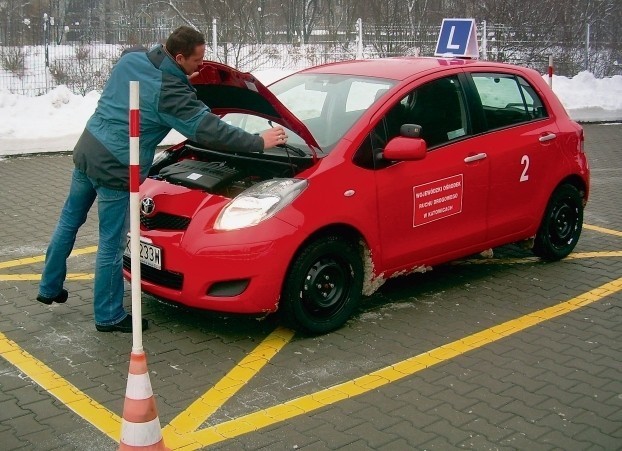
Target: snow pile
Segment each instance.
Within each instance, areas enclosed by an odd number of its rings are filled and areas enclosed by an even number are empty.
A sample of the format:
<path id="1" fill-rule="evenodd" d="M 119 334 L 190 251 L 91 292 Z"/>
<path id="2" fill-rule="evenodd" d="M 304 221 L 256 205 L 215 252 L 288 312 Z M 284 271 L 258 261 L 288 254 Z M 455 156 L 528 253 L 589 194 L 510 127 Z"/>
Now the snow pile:
<path id="1" fill-rule="evenodd" d="M 37 97 L 23 96 L 0 91 L 0 115 L 4 118 L 0 122 L 0 139 L 26 140 L 52 138 L 70 135 L 79 135 L 96 106 L 100 94 L 94 91 L 84 96 L 75 95 L 65 86 L 60 86 L 44 95 Z"/>
<path id="2" fill-rule="evenodd" d="M 553 81 L 553 90 L 564 105 L 570 115 L 574 120 L 586 122 L 605 121 L 622 121 L 622 76 L 617 75 L 600 79 L 595 78 L 592 73 L 584 71 L 571 78 L 554 76 Z M 548 76 L 544 77 L 548 80 Z"/>
<path id="3" fill-rule="evenodd" d="M 34 97 L 12 94 L 0 89 L 0 155 L 5 155 L 42 152 L 66 151 L 72 149 L 94 109 L 100 96 L 98 92 L 93 91 L 84 96 L 74 95 L 66 86 L 60 86 L 45 95 Z M 553 75 L 553 89 L 573 119 L 584 122 L 622 121 L 622 75 L 598 79 L 588 72 L 582 72 L 571 78 Z M 270 69 L 255 72 L 254 75 L 263 83 L 267 85 L 289 74 L 291 70 Z M 181 135 L 174 131 L 163 140 L 162 145 L 172 145 L 184 139 Z M 545 79 L 548 83 L 548 75 L 544 75 Z"/>

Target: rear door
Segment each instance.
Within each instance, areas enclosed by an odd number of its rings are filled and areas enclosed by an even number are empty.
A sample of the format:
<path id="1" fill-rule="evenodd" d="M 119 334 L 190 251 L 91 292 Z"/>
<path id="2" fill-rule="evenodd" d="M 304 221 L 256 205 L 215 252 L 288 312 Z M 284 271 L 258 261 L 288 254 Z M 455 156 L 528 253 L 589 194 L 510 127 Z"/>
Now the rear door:
<path id="1" fill-rule="evenodd" d="M 490 183 L 488 199 L 488 239 L 494 241 L 506 241 L 512 237 L 523 238 L 527 230 L 539 222 L 542 201 L 544 181 L 558 153 L 558 131 L 555 121 L 550 117 L 537 93 L 523 77 L 508 73 L 487 73 L 471 73 L 472 86 L 476 92 L 483 114 L 478 147 L 487 154 L 490 168 Z"/>

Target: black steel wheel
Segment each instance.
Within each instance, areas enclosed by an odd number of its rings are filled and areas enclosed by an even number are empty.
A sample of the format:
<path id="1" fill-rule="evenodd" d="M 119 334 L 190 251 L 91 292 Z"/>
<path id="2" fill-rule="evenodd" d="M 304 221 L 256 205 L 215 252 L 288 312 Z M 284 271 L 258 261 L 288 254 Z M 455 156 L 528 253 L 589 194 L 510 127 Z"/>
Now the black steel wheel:
<path id="1" fill-rule="evenodd" d="M 577 188 L 566 183 L 555 190 L 551 197 L 541 224 L 536 236 L 533 249 L 534 254 L 546 260 L 553 261 L 564 258 L 571 253 L 578 241 L 581 233 L 583 220 L 583 205 L 582 198 Z"/>
<path id="2" fill-rule="evenodd" d="M 291 327 L 313 334 L 327 333 L 340 327 L 348 320 L 358 303 L 362 293 L 363 269 L 361 257 L 358 247 L 347 240 L 336 236 L 325 236 L 307 245 L 295 258 L 291 266 L 285 282 L 280 307 L 284 319 Z"/>

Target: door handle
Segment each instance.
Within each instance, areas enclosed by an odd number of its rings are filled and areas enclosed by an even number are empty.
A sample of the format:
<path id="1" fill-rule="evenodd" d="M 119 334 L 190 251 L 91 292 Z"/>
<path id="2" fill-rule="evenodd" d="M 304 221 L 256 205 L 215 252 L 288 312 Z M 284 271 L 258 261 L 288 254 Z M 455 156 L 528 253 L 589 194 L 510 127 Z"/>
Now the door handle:
<path id="1" fill-rule="evenodd" d="M 465 163 L 469 163 L 481 160 L 487 158 L 487 154 L 485 153 L 480 153 L 478 154 L 466 157 L 464 160 Z"/>
<path id="2" fill-rule="evenodd" d="M 552 133 L 547 133 L 539 138 L 539 141 L 542 143 L 552 140 L 556 138 L 556 134 Z"/>

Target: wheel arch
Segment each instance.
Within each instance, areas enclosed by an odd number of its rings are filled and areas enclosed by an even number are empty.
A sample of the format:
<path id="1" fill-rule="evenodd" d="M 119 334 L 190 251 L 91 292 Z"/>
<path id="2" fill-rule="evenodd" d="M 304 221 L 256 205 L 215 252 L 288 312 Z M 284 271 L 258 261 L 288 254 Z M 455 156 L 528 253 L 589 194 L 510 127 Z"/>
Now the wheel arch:
<path id="1" fill-rule="evenodd" d="M 307 245 L 320 238 L 326 236 L 334 235 L 342 237 L 350 242 L 358 248 L 364 270 L 363 287 L 368 286 L 374 278 L 374 263 L 370 246 L 363 234 L 357 229 L 351 225 L 342 223 L 336 223 L 323 226 L 307 236 L 300 244 L 290 259 L 281 286 L 281 293 L 283 290 L 292 265 L 298 256 Z M 367 295 L 371 294 L 364 289 L 362 294 Z"/>
<path id="2" fill-rule="evenodd" d="M 543 199 L 542 210 L 540 214 L 540 218 L 535 229 L 537 231 L 542 224 L 546 210 L 553 195 L 559 188 L 560 186 L 567 185 L 572 185 L 578 190 L 583 200 L 583 207 L 586 206 L 589 189 L 584 179 L 579 174 L 570 174 L 559 181 Z"/>
<path id="3" fill-rule="evenodd" d="M 587 200 L 589 187 L 586 184 L 585 180 L 580 176 L 576 174 L 571 174 L 560 180 L 553 188 L 549 193 L 545 200 L 543 208 L 541 212 L 540 219 L 538 223 L 538 230 L 541 225 L 545 217 L 546 212 L 551 198 L 556 191 L 562 186 L 568 184 L 574 186 L 579 192 L 583 200 L 583 206 L 585 207 Z"/>
<path id="4" fill-rule="evenodd" d="M 556 190 L 561 186 L 565 184 L 569 184 L 573 186 L 578 190 L 583 200 L 584 207 L 586 203 L 589 193 L 589 188 L 586 183 L 584 179 L 580 176 L 576 174 L 573 174 L 566 177 L 560 181 L 552 192 Z"/>
<path id="5" fill-rule="evenodd" d="M 579 177 L 568 176 L 558 183 L 550 195 L 541 218 L 539 226 L 535 236 L 532 250 L 535 255 L 545 260 L 556 261 L 566 257 L 575 247 L 579 239 L 583 221 L 583 213 L 587 200 L 587 187 L 583 180 Z"/>
<path id="6" fill-rule="evenodd" d="M 579 192 L 583 200 L 583 206 L 585 207 L 587 200 L 589 192 L 589 188 L 584 179 L 580 175 L 576 174 L 570 174 L 559 181 L 553 188 L 549 193 L 545 200 L 540 219 L 538 226 L 539 227 L 544 219 L 549 202 L 554 193 L 562 186 L 567 184 L 572 186 L 576 188 Z"/>

